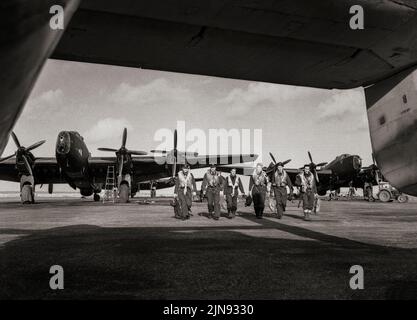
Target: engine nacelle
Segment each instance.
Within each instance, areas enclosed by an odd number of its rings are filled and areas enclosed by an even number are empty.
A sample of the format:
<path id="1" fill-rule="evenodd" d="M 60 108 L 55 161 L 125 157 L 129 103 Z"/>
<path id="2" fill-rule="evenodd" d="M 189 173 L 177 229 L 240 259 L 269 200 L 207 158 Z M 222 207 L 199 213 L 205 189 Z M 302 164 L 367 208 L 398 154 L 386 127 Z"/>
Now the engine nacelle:
<path id="1" fill-rule="evenodd" d="M 368 118 L 371 139 L 373 151 L 378 166 L 387 180 L 398 189 L 408 194 L 417 195 L 417 71 L 410 69 L 377 83 L 372 86 L 365 89 Z"/>
<path id="2" fill-rule="evenodd" d="M 87 197 L 91 196 L 93 193 L 93 189 L 81 189 L 80 192 L 81 195 Z"/>

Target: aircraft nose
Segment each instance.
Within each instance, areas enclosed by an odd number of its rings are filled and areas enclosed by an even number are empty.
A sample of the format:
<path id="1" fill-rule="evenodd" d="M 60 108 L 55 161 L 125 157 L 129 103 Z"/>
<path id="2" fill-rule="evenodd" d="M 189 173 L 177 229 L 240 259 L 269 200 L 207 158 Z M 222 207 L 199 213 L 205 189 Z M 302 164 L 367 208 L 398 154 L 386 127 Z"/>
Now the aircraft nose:
<path id="1" fill-rule="evenodd" d="M 70 148 L 70 137 L 68 133 L 69 132 L 62 132 L 60 133 L 59 133 L 56 146 L 56 152 L 59 154 L 66 154 L 69 152 Z"/>
<path id="2" fill-rule="evenodd" d="M 353 159 L 353 166 L 355 170 L 360 170 L 362 166 L 362 159 L 360 157 L 356 156 L 354 156 Z"/>

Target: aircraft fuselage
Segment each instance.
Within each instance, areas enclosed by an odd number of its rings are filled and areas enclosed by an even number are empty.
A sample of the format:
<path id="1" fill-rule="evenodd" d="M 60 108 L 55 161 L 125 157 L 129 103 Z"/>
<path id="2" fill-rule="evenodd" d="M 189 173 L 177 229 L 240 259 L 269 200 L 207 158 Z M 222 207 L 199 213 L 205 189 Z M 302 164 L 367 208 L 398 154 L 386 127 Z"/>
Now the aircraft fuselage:
<path id="1" fill-rule="evenodd" d="M 86 196 L 91 195 L 93 192 L 92 176 L 90 178 L 89 165 L 88 161 L 90 157 L 90 153 L 82 137 L 78 132 L 70 131 L 63 131 L 58 134 L 56 145 L 56 159 L 62 174 L 71 186 L 80 189 L 82 194 Z"/>

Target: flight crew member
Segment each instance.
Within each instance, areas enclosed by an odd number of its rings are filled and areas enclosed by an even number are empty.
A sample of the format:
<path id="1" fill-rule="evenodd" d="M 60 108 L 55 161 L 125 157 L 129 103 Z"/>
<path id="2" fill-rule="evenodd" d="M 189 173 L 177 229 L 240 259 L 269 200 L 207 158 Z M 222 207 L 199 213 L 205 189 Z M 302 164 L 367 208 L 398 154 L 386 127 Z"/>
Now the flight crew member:
<path id="1" fill-rule="evenodd" d="M 182 169 L 182 170 L 178 172 L 178 176 L 176 180 L 175 188 L 174 193 L 174 197 L 178 200 L 180 207 L 180 215 L 178 218 L 185 220 L 190 218 L 192 203 L 192 197 L 196 195 L 196 185 L 195 180 L 193 174 L 189 171 L 191 167 L 187 164 L 185 164 Z"/>
<path id="2" fill-rule="evenodd" d="M 259 162 L 250 178 L 249 189 L 249 194 L 252 194 L 252 197 L 256 216 L 258 219 L 262 219 L 265 203 L 266 191 L 270 192 L 269 180 L 266 174 L 263 170 L 263 165 Z"/>
<path id="3" fill-rule="evenodd" d="M 317 189 L 315 181 L 315 178 L 313 174 L 310 170 L 310 165 L 306 164 L 304 167 L 303 172 L 297 175 L 296 180 L 296 185 L 300 187 L 300 190 L 303 202 L 304 220 L 309 221 L 310 219 L 310 215 L 314 207 L 315 198 L 317 197 Z"/>
<path id="4" fill-rule="evenodd" d="M 287 191 L 288 186 L 290 192 L 289 197 L 291 200 L 293 193 L 293 188 L 292 183 L 287 173 L 284 169 L 283 163 L 279 162 L 277 165 L 277 169 L 272 173 L 270 178 L 271 182 L 272 189 L 274 193 L 276 204 L 277 215 L 278 219 L 281 219 L 286 209 L 286 205 L 288 196 Z"/>
<path id="5" fill-rule="evenodd" d="M 207 196 L 209 217 L 219 221 L 220 215 L 220 199 L 223 195 L 223 177 L 218 173 L 214 164 L 209 167 L 209 169 L 204 176 L 202 184 L 203 197 L 205 195 Z"/>
<path id="6" fill-rule="evenodd" d="M 234 218 L 237 210 L 237 199 L 239 194 L 239 190 L 243 195 L 244 193 L 244 188 L 240 178 L 236 174 L 236 168 L 232 168 L 230 174 L 225 180 L 224 185 L 224 193 L 226 197 L 227 206 L 228 214 L 228 218 Z"/>

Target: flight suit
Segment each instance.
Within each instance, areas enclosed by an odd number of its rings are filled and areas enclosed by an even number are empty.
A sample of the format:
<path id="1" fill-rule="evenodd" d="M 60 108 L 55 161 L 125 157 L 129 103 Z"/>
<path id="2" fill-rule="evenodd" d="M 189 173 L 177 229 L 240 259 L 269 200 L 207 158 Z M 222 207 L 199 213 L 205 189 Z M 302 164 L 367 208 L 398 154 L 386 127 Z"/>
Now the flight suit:
<path id="1" fill-rule="evenodd" d="M 244 194 L 244 190 L 243 185 L 240 178 L 239 177 L 235 175 L 236 176 L 229 175 L 226 179 L 224 185 L 224 193 L 226 197 L 227 207 L 229 218 L 233 218 L 235 216 L 237 209 L 237 200 L 239 192 L 239 189 L 242 194 Z"/>
<path id="2" fill-rule="evenodd" d="M 254 206 L 255 213 L 257 218 L 262 218 L 265 204 L 265 199 L 269 181 L 267 176 L 263 170 L 259 175 L 255 171 L 251 177 L 250 176 L 249 190 L 251 190 L 252 198 Z"/>
<path id="3" fill-rule="evenodd" d="M 180 208 L 180 213 L 179 218 L 184 219 L 182 220 L 189 218 L 192 205 L 192 195 L 196 190 L 196 185 L 194 177 L 191 172 L 188 172 L 186 176 L 182 171 L 180 171 L 176 180 L 174 194 L 177 195 L 178 200 Z"/>
<path id="4" fill-rule="evenodd" d="M 223 189 L 223 179 L 217 171 L 213 175 L 209 169 L 204 176 L 202 184 L 202 188 L 203 192 L 207 196 L 208 206 L 209 218 L 213 217 L 214 219 L 218 220 L 220 217 L 220 193 Z"/>
<path id="5" fill-rule="evenodd" d="M 298 174 L 296 180 L 296 185 L 300 186 L 301 197 L 303 201 L 303 209 L 305 216 L 306 220 L 310 219 L 309 215 L 314 208 L 315 196 L 317 192 L 314 175 L 310 172 L 307 176 L 303 171 L 302 173 Z"/>
<path id="6" fill-rule="evenodd" d="M 271 184 L 274 194 L 276 202 L 276 206 L 277 214 L 278 218 L 281 219 L 286 209 L 286 205 L 288 197 L 287 188 L 288 187 L 290 191 L 290 197 L 292 197 L 292 190 L 293 188 L 292 183 L 288 175 L 285 170 L 281 173 L 277 170 L 272 173 L 271 180 Z"/>

